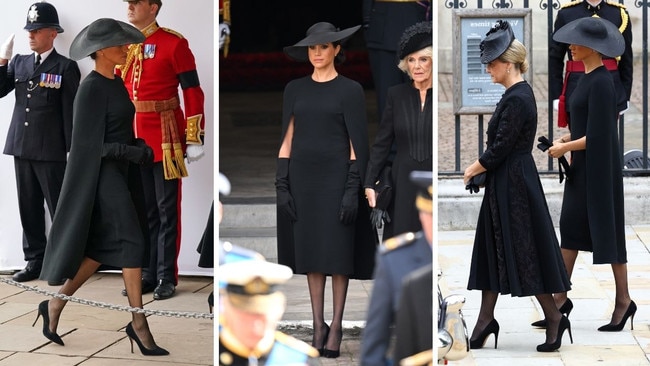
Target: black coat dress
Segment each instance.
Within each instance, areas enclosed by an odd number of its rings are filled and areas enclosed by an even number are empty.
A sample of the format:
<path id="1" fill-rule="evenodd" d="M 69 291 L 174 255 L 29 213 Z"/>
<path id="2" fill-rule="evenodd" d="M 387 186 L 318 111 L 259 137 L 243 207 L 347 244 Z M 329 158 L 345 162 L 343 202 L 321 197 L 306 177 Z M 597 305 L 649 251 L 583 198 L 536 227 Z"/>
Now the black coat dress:
<path id="1" fill-rule="evenodd" d="M 290 266 L 296 274 L 312 272 L 347 275 L 357 279 L 370 279 L 373 273 L 376 237 L 369 220 L 369 209 L 359 184 L 359 209 L 356 221 L 353 225 L 344 225 L 339 220 L 339 211 L 347 179 L 351 141 L 354 149 L 362 182 L 368 158 L 368 139 L 364 92 L 357 82 L 340 75 L 328 82 L 316 82 L 309 76 L 292 81 L 285 88 L 283 99 L 283 139 L 291 118 L 295 118 L 289 169 L 290 192 L 294 200 L 298 221 L 290 222 L 282 215 L 278 215 L 278 262 Z"/>
<path id="2" fill-rule="evenodd" d="M 128 161 L 104 157 L 107 145 L 113 143 L 131 145 L 135 142 L 132 123 L 135 110 L 121 78 L 108 79 L 93 70 L 81 83 L 74 104 L 72 144 L 59 201 L 48 239 L 41 275 L 41 279 L 55 281 L 74 277 L 85 256 L 108 266 L 122 268 L 142 267 L 145 251 L 146 218 L 138 167 Z"/>
<path id="3" fill-rule="evenodd" d="M 396 152 L 392 165 L 393 197 L 387 211 L 392 221 L 385 225 L 383 237 L 387 238 L 407 232 L 416 232 L 422 230 L 418 212 L 414 204 L 417 190 L 409 178 L 410 173 L 415 170 L 432 171 L 432 138 L 433 134 L 432 95 L 432 90 L 428 89 L 424 106 L 421 106 L 420 91 L 414 87 L 412 81 L 389 88 L 387 102 L 375 141 L 372 147 L 364 187 L 372 187 L 379 175 L 381 170 L 387 162 L 391 151 L 391 145 L 395 145 Z"/>
<path id="4" fill-rule="evenodd" d="M 478 219 L 468 284 L 468 289 L 487 290 L 514 296 L 527 296 L 548 293 L 564 292 L 570 290 L 570 285 L 535 163 L 532 154 L 537 125 L 537 115 L 536 104 L 532 88 L 524 80 L 506 90 L 489 122 L 487 132 L 487 148 L 478 161 L 488 170 L 483 199 Z"/>
<path id="5" fill-rule="evenodd" d="M 573 178 L 565 183 L 560 226 L 562 248 L 593 251 L 593 264 L 612 263 L 627 263 L 626 254 L 623 181 L 616 122 L 617 112 L 614 84 L 610 73 L 602 66 L 583 76 L 571 97 L 571 136 L 572 140 L 586 136 L 586 150 L 572 151 L 571 168 Z"/>

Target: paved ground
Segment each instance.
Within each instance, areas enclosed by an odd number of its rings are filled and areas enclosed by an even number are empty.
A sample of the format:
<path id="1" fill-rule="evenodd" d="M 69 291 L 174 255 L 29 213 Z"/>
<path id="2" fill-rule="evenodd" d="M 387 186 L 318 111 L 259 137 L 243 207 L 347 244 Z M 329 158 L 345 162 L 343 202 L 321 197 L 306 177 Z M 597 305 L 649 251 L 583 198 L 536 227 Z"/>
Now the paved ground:
<path id="1" fill-rule="evenodd" d="M 69 302 L 62 314 L 58 331 L 66 346 L 62 346 L 49 342 L 42 334 L 42 318 L 32 327 L 36 315 L 38 303 L 49 298 L 46 295 L 9 284 L 10 276 L 2 275 L 0 285 L 0 366 L 17 365 L 34 365 L 61 366 L 76 365 L 91 366 L 140 365 L 144 366 L 165 365 L 213 365 L 214 325 L 213 319 L 202 317 L 192 318 L 151 315 L 148 320 L 157 344 L 170 352 L 170 356 L 154 357 L 143 357 L 135 345 L 134 353 L 130 353 L 130 345 L 124 329 L 132 317 L 126 312 Z M 213 279 L 209 277 L 181 277 L 175 297 L 162 301 L 154 301 L 151 294 L 144 295 L 145 310 L 166 310 L 177 313 L 196 313 L 203 317 L 209 314 L 207 298 L 213 287 Z M 123 306 L 127 305 L 126 298 L 119 294 L 124 285 L 120 274 L 102 273 L 94 275 L 75 295 L 83 299 Z M 48 286 L 46 282 L 38 280 L 24 283 L 41 291 L 56 291 L 57 287 Z"/>
<path id="2" fill-rule="evenodd" d="M 520 366 L 547 365 L 554 366 L 611 365 L 647 365 L 650 352 L 650 330 L 648 324 L 650 320 L 650 273 L 648 265 L 650 261 L 650 226 L 646 225 L 626 226 L 628 257 L 629 284 L 631 295 L 638 307 L 634 320 L 634 330 L 630 330 L 630 319 L 621 332 L 607 333 L 595 330 L 600 326 L 609 322 L 614 303 L 614 283 L 610 265 L 592 265 L 592 259 L 589 253 L 581 253 L 578 258 L 572 279 L 573 289 L 568 293 L 575 306 L 570 315 L 574 344 L 570 343 L 569 336 L 565 333 L 561 348 L 558 352 L 546 353 L 536 353 L 535 346 L 544 342 L 544 331 L 530 327 L 531 322 L 542 318 L 541 309 L 533 297 L 516 298 L 501 295 L 497 304 L 495 317 L 501 326 L 498 342 L 498 348 L 494 349 L 494 336 L 489 336 L 484 349 L 472 350 L 467 358 L 450 364 L 455 365 L 495 365 L 505 363 Z M 439 232 L 438 260 L 443 274 L 440 284 L 444 295 L 455 294 L 466 296 L 466 302 L 463 311 L 470 333 L 475 323 L 480 303 L 480 291 L 466 291 L 469 264 L 474 235 L 473 231 Z"/>

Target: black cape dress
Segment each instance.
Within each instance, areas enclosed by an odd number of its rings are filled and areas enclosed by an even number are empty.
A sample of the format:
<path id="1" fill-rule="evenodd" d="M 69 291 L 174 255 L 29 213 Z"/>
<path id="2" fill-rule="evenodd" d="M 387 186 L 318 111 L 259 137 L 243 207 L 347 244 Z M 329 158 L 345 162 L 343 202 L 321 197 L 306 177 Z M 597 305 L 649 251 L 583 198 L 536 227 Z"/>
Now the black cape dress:
<path id="1" fill-rule="evenodd" d="M 420 91 L 413 86 L 413 81 L 388 88 L 387 100 L 375 141 L 372 147 L 364 187 L 371 187 L 379 176 L 381 170 L 388 161 L 393 143 L 396 151 L 391 170 L 393 186 L 393 196 L 387 211 L 392 221 L 384 226 L 383 238 L 387 238 L 407 232 L 417 232 L 421 230 L 421 225 L 418 211 L 414 204 L 417 190 L 408 177 L 413 170 L 432 171 L 433 132 L 432 97 L 432 89 L 428 89 L 424 106 L 421 106 Z"/>
<path id="2" fill-rule="evenodd" d="M 532 155 L 537 125 L 537 115 L 536 104 L 532 89 L 527 82 L 523 81 L 515 84 L 506 90 L 488 124 L 487 133 L 487 148 L 478 160 L 487 170 L 487 177 L 476 230 L 468 285 L 468 289 L 486 290 L 514 296 L 528 296 L 546 293 L 564 292 L 570 290 L 570 285 L 536 166 Z"/>
<path id="3" fill-rule="evenodd" d="M 593 264 L 618 263 L 627 263 L 626 253 L 623 182 L 617 128 L 617 119 L 616 94 L 611 74 L 602 65 L 581 78 L 571 96 L 570 110 L 571 116 L 570 130 L 572 140 L 586 136 L 586 149 L 581 151 L 573 151 L 571 161 L 572 179 L 565 184 L 560 224 L 561 242 L 562 248 L 593 251 Z"/>
<path id="4" fill-rule="evenodd" d="M 144 209 L 143 193 L 138 166 L 123 160 L 118 160 L 102 157 L 104 143 L 119 143 L 130 145 L 134 143 L 133 120 L 135 109 L 121 78 L 108 79 L 93 70 L 80 84 L 74 103 L 72 143 L 59 201 L 49 234 L 40 279 L 54 281 L 74 277 L 84 257 L 88 257 L 105 265 L 120 268 L 131 268 L 142 267 L 145 253 L 146 215 Z"/>
<path id="5" fill-rule="evenodd" d="M 377 236 L 370 223 L 369 210 L 360 183 L 359 188 L 359 209 L 356 221 L 351 225 L 343 225 L 339 220 L 339 212 L 347 178 L 350 155 L 350 140 L 353 145 L 362 183 L 364 178 L 369 153 L 365 99 L 362 87 L 355 81 L 340 75 L 328 82 L 316 82 L 309 76 L 294 80 L 286 85 L 283 98 L 282 142 L 292 116 L 295 120 L 289 168 L 290 192 L 294 200 L 298 221 L 292 222 L 283 215 L 278 215 L 277 237 L 278 262 L 292 268 L 294 273 L 301 274 L 312 272 L 347 275 L 354 279 L 372 279 Z"/>

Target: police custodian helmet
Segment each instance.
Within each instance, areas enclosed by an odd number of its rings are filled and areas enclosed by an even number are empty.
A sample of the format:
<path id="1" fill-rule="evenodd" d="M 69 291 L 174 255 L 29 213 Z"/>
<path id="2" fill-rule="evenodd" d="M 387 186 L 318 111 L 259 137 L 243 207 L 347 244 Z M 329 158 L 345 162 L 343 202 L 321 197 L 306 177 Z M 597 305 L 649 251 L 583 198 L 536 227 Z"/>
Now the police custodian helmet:
<path id="1" fill-rule="evenodd" d="M 26 21 L 25 30 L 30 31 L 45 28 L 55 28 L 58 34 L 64 32 L 63 28 L 59 24 L 59 19 L 58 14 L 54 6 L 45 2 L 38 2 L 31 5 L 28 11 Z"/>

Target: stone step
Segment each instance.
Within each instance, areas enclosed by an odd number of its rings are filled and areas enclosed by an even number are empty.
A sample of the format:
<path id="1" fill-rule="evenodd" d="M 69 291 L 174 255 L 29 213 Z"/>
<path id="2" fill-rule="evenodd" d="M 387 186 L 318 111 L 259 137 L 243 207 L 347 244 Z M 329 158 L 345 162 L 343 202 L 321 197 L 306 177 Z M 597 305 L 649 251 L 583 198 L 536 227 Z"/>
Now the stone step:
<path id="1" fill-rule="evenodd" d="M 277 251 L 276 246 L 277 242 L 276 235 L 276 227 L 258 228 L 251 227 L 249 228 L 245 228 L 219 227 L 219 241 L 227 241 L 235 245 L 256 251 L 266 258 L 266 260 L 273 262 L 277 262 Z"/>

